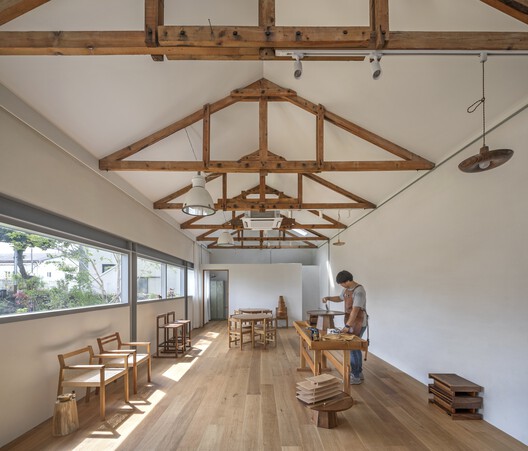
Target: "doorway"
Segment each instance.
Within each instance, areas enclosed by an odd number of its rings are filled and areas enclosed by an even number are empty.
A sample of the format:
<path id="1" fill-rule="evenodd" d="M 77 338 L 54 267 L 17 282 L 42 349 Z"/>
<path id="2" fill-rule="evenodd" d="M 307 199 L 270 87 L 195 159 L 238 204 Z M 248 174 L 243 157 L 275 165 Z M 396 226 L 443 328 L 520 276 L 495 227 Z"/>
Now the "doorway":
<path id="1" fill-rule="evenodd" d="M 204 324 L 210 320 L 226 320 L 228 316 L 229 296 L 229 270 L 203 270 L 203 280 L 204 284 L 203 291 L 204 295 L 203 299 L 204 303 L 203 309 L 204 315 Z"/>

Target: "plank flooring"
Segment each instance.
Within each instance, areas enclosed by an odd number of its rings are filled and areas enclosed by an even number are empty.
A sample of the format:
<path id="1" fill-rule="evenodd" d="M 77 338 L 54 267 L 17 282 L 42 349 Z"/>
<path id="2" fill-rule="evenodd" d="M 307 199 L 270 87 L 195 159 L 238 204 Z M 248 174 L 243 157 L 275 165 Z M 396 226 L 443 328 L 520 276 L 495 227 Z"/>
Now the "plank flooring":
<path id="1" fill-rule="evenodd" d="M 225 322 L 212 322 L 204 328 L 193 331 L 193 348 L 186 356 L 175 359 L 153 359 L 153 383 L 146 385 L 145 369 L 140 369 L 140 392 L 127 404 L 123 403 L 121 381 L 109 387 L 107 399 L 107 421 L 101 422 L 98 415 L 98 397 L 93 397 L 89 403 L 78 402 L 80 429 L 66 437 L 52 437 L 50 419 L 3 448 L 7 450 L 149 450 L 267 450 L 297 451 L 304 450 L 477 450 L 481 451 L 526 450 L 525 446 L 484 421 L 453 421 L 450 417 L 428 402 L 427 387 L 369 353 L 368 360 L 364 365 L 365 383 L 351 387 L 355 405 L 347 411 L 338 413 L 339 427 L 332 429 L 317 428 L 313 423 L 311 412 L 295 398 L 295 384 L 312 374 L 296 371 L 299 362 L 297 337 L 293 328 L 279 330 L 277 346 L 266 349 L 245 347 L 243 351 L 228 346 Z"/>

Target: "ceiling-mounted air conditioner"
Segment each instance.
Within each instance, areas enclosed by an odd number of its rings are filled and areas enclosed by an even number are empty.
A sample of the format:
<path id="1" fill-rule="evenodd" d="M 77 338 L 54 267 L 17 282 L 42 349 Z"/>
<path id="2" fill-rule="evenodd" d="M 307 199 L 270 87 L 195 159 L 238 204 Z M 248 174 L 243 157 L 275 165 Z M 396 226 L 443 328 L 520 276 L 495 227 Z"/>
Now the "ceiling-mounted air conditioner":
<path id="1" fill-rule="evenodd" d="M 245 229 L 258 230 L 270 230 L 275 229 L 280 227 L 282 220 L 282 218 L 279 211 L 257 212 L 252 211 L 247 213 L 242 219 L 243 225 Z"/>

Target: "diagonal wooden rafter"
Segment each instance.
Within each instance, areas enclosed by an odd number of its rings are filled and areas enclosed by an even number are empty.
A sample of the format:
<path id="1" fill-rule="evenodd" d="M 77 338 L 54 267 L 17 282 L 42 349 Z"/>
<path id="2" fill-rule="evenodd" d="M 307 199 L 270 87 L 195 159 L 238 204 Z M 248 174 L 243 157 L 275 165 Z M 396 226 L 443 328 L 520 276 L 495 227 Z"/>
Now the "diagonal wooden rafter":
<path id="1" fill-rule="evenodd" d="M 329 111 L 323 107 L 298 96 L 293 92 L 281 88 L 265 79 L 236 91 L 248 93 L 247 97 L 232 94 L 122 149 L 100 160 L 99 164 L 100 170 L 123 170 L 132 171 L 136 170 L 157 171 L 200 171 L 214 173 L 262 173 L 307 173 L 333 171 L 383 171 L 406 170 L 425 170 L 434 168 L 433 163 L 373 133 Z M 267 101 L 276 101 L 277 97 L 268 97 L 269 90 L 285 90 L 286 95 L 278 97 L 278 101 L 287 101 L 315 115 L 317 119 L 317 142 L 315 159 L 303 161 L 278 161 L 270 158 L 267 149 Z M 209 159 L 209 115 L 242 100 L 247 101 L 259 101 L 259 144 L 265 147 L 258 150 L 258 159 L 253 160 L 225 161 Z M 194 161 L 140 161 L 124 160 L 145 148 L 200 120 L 204 120 L 204 157 L 202 162 Z M 323 120 L 333 124 L 401 158 L 403 160 L 375 161 L 324 161 L 323 140 Z"/>
<path id="2" fill-rule="evenodd" d="M 0 26 L 32 10 L 50 1 L 48 0 L 0 0 Z"/>
<path id="3" fill-rule="evenodd" d="M 185 128 L 199 121 L 204 119 L 204 107 L 180 120 L 177 121 L 138 141 L 122 149 L 107 156 L 100 160 L 100 164 L 104 162 L 119 161 L 128 158 L 147 147 L 152 145 Z M 220 100 L 209 105 L 209 112 L 212 114 L 232 105 L 239 100 L 230 96 L 228 96 Z M 200 166 L 204 163 L 198 163 Z"/>
<path id="4" fill-rule="evenodd" d="M 312 174 L 303 174 L 303 176 L 316 182 L 336 192 L 357 202 L 363 204 L 368 204 L 370 208 L 375 208 L 376 206 L 368 201 L 330 182 L 316 175 Z"/>
<path id="5" fill-rule="evenodd" d="M 516 19 L 528 24 L 528 0 L 481 0 L 481 2 L 485 3 L 490 6 Z"/>

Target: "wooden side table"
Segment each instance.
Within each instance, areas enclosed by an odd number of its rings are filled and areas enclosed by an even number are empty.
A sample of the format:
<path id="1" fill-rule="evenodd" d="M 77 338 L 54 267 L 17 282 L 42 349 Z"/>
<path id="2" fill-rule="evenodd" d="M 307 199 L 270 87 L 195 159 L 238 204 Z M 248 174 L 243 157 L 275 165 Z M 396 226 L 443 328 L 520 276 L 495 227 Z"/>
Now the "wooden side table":
<path id="1" fill-rule="evenodd" d="M 314 421 L 317 426 L 328 429 L 336 427 L 338 425 L 337 416 L 337 412 L 344 411 L 352 407 L 354 403 L 353 398 L 348 394 L 343 392 L 334 397 L 307 407 L 314 410 Z"/>

